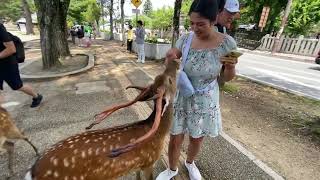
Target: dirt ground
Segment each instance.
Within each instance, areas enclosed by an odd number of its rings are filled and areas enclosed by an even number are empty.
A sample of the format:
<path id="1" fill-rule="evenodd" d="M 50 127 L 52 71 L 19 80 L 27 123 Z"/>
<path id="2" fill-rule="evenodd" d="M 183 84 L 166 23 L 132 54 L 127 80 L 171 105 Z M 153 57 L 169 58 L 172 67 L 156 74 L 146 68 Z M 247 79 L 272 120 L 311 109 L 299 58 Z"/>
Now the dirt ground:
<path id="1" fill-rule="evenodd" d="M 320 102 L 310 100 L 281 91 L 240 78 L 237 78 L 231 82 L 226 84 L 221 94 L 221 105 L 224 131 L 234 139 L 239 142 L 259 159 L 268 165 L 274 170 L 287 179 L 306 179 L 311 180 L 320 178 L 320 119 Z M 149 74 L 154 77 L 162 71 L 164 67 L 162 61 L 152 61 L 148 60 L 145 64 L 138 65 Z M 125 52 L 124 47 L 120 47 L 121 51 Z M 104 45 L 102 41 L 95 44 Z M 134 55 L 131 59 L 134 60 Z"/>

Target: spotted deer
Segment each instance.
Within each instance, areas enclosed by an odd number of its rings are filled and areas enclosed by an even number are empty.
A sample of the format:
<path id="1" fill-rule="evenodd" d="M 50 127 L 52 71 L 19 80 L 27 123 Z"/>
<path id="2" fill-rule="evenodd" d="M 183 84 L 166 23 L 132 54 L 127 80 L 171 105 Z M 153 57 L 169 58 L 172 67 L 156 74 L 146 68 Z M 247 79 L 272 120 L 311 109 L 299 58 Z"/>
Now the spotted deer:
<path id="1" fill-rule="evenodd" d="M 13 174 L 13 169 L 12 167 L 13 163 L 14 143 L 7 140 L 21 139 L 25 141 L 32 146 L 36 154 L 37 155 L 38 155 L 38 151 L 37 149 L 30 141 L 17 127 L 14 123 L 13 120 L 7 110 L 3 108 L 0 105 L 0 152 L 7 152 L 8 154 L 8 167 L 10 175 L 11 177 Z"/>
<path id="2" fill-rule="evenodd" d="M 149 117 L 145 120 L 110 128 L 87 131 L 70 137 L 55 144 L 40 157 L 26 175 L 24 180 L 47 180 L 51 179 L 72 180 L 108 180 L 117 178 L 127 174 L 132 171 L 137 171 L 137 179 L 140 179 L 140 171 L 142 171 L 147 180 L 153 179 L 152 171 L 154 163 L 159 159 L 164 145 L 164 139 L 169 130 L 173 116 L 173 106 L 172 102 L 176 89 L 176 73 L 179 66 L 178 60 L 170 61 L 163 73 L 155 78 L 154 83 L 146 87 L 131 86 L 127 88 L 134 88 L 140 90 L 140 94 L 132 101 L 122 104 L 110 107 L 103 112 L 97 115 L 95 121 L 86 129 L 90 129 L 95 125 L 99 123 L 111 114 L 117 110 L 131 105 L 139 101 L 144 101 L 153 100 L 155 105 L 153 111 Z"/>

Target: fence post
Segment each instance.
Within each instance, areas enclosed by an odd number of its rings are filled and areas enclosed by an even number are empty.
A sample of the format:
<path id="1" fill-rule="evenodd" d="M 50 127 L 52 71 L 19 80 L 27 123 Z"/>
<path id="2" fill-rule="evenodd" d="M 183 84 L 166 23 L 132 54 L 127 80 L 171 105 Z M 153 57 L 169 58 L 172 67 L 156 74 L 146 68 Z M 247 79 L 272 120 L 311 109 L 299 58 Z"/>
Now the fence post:
<path id="1" fill-rule="evenodd" d="M 319 51 L 320 51 L 320 40 L 319 38 L 315 49 L 315 50 L 313 54 L 315 56 L 317 56 Z"/>
<path id="2" fill-rule="evenodd" d="M 298 54 L 301 44 L 301 43 L 304 38 L 303 34 L 302 36 L 301 34 L 298 38 L 298 40 L 295 47 L 293 52 L 294 54 Z"/>

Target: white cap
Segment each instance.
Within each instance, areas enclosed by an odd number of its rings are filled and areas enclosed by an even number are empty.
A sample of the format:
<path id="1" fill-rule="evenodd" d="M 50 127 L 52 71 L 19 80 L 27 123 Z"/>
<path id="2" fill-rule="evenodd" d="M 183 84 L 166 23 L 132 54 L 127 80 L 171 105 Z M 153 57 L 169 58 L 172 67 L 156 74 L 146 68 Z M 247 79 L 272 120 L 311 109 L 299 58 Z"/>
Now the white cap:
<path id="1" fill-rule="evenodd" d="M 226 2 L 224 8 L 230 12 L 233 13 L 240 12 L 239 7 L 239 1 L 237 0 L 226 0 Z"/>

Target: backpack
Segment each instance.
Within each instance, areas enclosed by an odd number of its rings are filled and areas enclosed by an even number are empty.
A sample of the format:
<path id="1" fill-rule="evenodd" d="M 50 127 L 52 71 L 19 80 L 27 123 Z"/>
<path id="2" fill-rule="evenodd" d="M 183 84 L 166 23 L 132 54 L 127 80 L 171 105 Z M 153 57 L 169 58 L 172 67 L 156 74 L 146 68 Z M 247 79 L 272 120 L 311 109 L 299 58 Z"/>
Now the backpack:
<path id="1" fill-rule="evenodd" d="M 16 48 L 16 51 L 15 56 L 18 63 L 23 63 L 25 59 L 25 52 L 23 43 L 20 38 L 14 35 L 9 32 L 8 33 L 9 35 L 12 40 L 13 41 Z"/>

